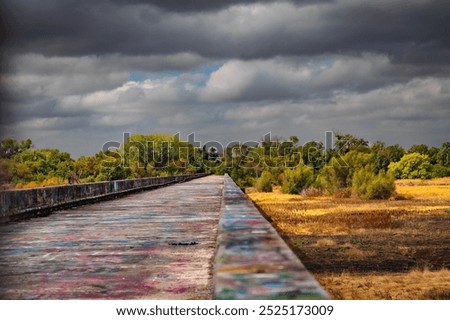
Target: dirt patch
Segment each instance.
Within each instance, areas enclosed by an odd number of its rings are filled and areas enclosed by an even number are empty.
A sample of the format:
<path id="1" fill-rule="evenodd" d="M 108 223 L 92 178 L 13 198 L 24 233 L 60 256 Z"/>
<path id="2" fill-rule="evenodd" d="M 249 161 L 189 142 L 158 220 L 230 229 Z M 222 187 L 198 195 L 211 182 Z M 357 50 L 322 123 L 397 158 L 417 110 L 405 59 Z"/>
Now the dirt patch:
<path id="1" fill-rule="evenodd" d="M 287 242 L 309 270 L 314 273 L 332 272 L 336 273 L 343 272 L 371 272 L 376 271 L 399 272 L 427 268 L 431 270 L 438 270 L 444 268 L 450 268 L 450 231 L 449 218 L 441 215 L 428 215 L 424 217 L 411 217 L 399 222 L 402 226 L 397 228 L 361 230 L 354 234 L 330 235 L 306 235 L 282 234 L 283 238 Z"/>

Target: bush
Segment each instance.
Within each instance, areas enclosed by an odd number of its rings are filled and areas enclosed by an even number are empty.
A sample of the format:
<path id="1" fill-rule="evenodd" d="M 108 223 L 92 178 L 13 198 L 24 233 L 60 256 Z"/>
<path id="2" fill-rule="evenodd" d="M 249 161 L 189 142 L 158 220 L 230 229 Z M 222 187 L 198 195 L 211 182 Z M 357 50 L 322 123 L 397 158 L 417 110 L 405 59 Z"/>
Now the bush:
<path id="1" fill-rule="evenodd" d="M 375 178 L 374 180 L 370 182 L 368 187 L 367 194 L 367 199 L 388 199 L 394 194 L 395 190 L 395 179 L 392 175 L 384 173 L 385 172 L 380 172 Z"/>
<path id="2" fill-rule="evenodd" d="M 373 164 L 374 158 L 372 154 L 355 150 L 353 150 L 342 156 L 336 156 L 330 159 L 327 165 L 322 168 L 316 182 L 316 187 L 327 190 L 329 194 L 337 195 L 339 197 L 338 193 L 343 193 L 348 194 L 348 190 L 351 189 L 352 181 L 355 171 L 364 166 Z"/>
<path id="3" fill-rule="evenodd" d="M 356 171 L 353 177 L 352 182 L 352 188 L 355 194 L 357 194 L 359 197 L 364 198 L 366 194 L 367 195 L 370 182 L 374 180 L 375 178 L 375 174 L 372 169 L 371 167 L 365 167 Z"/>
<path id="4" fill-rule="evenodd" d="M 367 166 L 355 172 L 352 183 L 352 189 L 360 198 L 365 199 L 387 199 L 392 196 L 395 190 L 395 179 L 391 174 L 387 174 L 383 172 L 376 174 L 374 172 L 374 168 L 371 166 Z"/>
<path id="5" fill-rule="evenodd" d="M 256 189 L 260 192 L 272 192 L 272 175 L 267 171 L 263 171 L 261 175 L 256 181 L 255 185 Z"/>
<path id="6" fill-rule="evenodd" d="M 308 187 L 313 183 L 314 179 L 314 171 L 312 167 L 303 165 L 299 165 L 298 167 L 293 170 L 292 169 L 288 169 L 284 171 L 282 184 L 281 191 L 284 193 L 293 194 L 297 194 L 301 192 L 304 188 Z"/>

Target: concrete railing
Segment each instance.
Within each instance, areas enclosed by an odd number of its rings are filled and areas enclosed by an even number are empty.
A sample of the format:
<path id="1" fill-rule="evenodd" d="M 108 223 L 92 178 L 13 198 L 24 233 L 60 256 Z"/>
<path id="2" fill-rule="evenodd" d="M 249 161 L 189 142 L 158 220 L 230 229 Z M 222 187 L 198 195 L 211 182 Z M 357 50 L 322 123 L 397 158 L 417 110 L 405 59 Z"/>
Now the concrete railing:
<path id="1" fill-rule="evenodd" d="M 205 174 L 194 174 L 190 175 L 184 175 L 164 177 L 155 177 L 138 179 L 110 181 L 104 182 L 80 184 L 47 187 L 27 189 L 7 190 L 0 191 L 0 223 L 25 219 L 41 215 L 47 215 L 53 211 L 109 198 L 113 198 L 121 195 L 141 190 L 159 187 L 165 185 L 187 181 L 207 175 Z"/>
<path id="2" fill-rule="evenodd" d="M 329 295 L 306 269 L 297 257 L 282 239 L 268 221 L 264 218 L 253 204 L 246 197 L 227 174 L 224 179 L 224 190 L 217 242 L 217 250 L 214 265 L 214 299 L 330 299 Z"/>

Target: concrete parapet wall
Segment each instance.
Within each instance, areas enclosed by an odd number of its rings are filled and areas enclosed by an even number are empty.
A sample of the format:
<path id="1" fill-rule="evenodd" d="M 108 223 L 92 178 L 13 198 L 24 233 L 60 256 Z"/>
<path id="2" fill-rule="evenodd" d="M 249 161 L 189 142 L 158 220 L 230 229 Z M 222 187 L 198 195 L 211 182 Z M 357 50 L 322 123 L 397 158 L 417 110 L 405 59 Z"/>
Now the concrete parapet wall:
<path id="1" fill-rule="evenodd" d="M 4 223 L 12 221 L 25 219 L 40 215 L 45 215 L 57 210 L 76 205 L 92 202 L 110 197 L 114 197 L 132 192 L 190 180 L 204 176 L 206 174 L 193 174 L 191 175 L 186 175 L 163 177 L 155 177 L 139 179 L 110 181 L 104 182 L 80 184 L 48 187 L 27 189 L 7 190 L 0 191 L 0 223 Z"/>
<path id="2" fill-rule="evenodd" d="M 268 221 L 264 218 L 253 204 L 237 186 L 227 174 L 224 179 L 224 191 L 217 243 L 217 251 L 214 264 L 214 299 L 317 299 L 330 299 L 329 295 L 306 269 L 297 257 L 282 239 Z"/>

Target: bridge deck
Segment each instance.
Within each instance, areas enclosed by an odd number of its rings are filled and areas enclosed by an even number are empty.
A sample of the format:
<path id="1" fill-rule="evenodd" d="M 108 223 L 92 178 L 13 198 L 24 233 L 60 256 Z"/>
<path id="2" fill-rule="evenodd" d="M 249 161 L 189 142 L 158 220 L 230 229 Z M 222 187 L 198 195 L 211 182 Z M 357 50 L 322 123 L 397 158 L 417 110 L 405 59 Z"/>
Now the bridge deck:
<path id="1" fill-rule="evenodd" d="M 209 299 L 212 293 L 212 268 L 222 195 L 223 177 L 209 176 L 200 179 L 97 204 L 83 206 L 70 210 L 57 212 L 51 216 L 0 226 L 0 299 Z"/>

